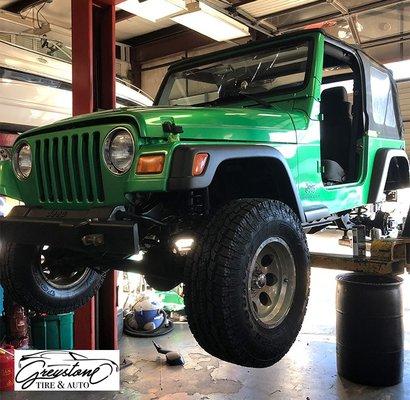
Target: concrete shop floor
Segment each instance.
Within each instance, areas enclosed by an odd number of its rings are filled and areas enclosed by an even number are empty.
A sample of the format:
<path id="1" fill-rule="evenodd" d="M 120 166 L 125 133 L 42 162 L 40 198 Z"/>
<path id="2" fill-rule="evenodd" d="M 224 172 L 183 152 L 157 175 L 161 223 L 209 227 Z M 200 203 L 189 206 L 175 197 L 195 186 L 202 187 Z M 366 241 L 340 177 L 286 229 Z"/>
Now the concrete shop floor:
<path id="1" fill-rule="evenodd" d="M 406 277 L 403 287 L 405 323 L 405 374 L 402 384 L 387 388 L 374 388 L 357 385 L 338 377 L 336 370 L 335 337 L 335 276 L 340 272 L 314 268 L 312 272 L 311 294 L 306 317 L 301 331 L 295 343 L 287 355 L 277 365 L 264 369 L 250 369 L 229 364 L 208 355 L 197 345 L 186 324 L 177 324 L 175 329 L 171 334 L 157 339 L 158 343 L 169 349 L 181 351 L 186 361 L 185 367 L 167 367 L 162 357 L 158 357 L 150 339 L 141 339 L 125 337 L 120 342 L 121 356 L 132 360 L 134 364 L 121 372 L 121 392 L 90 393 L 80 392 L 49 393 L 45 392 L 17 393 L 0 394 L 0 398 L 5 400 L 12 399 L 49 400 L 89 399 L 94 400 L 110 399 L 120 400 L 124 399 L 199 400 L 239 399 L 312 400 L 347 399 L 410 400 L 410 285 L 410 277 Z M 332 231 L 309 237 L 309 244 L 312 251 L 326 249 L 330 252 L 349 253 L 350 249 L 336 245 L 340 233 Z"/>

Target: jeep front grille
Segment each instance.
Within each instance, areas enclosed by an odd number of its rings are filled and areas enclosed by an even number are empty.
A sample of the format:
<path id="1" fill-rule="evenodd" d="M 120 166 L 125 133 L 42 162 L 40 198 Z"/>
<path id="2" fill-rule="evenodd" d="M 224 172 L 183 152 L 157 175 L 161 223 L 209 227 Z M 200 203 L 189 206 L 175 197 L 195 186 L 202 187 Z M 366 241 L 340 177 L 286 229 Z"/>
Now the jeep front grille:
<path id="1" fill-rule="evenodd" d="M 70 135 L 65 135 L 43 138 L 35 141 L 35 166 L 37 171 L 36 176 L 40 198 L 40 202 L 55 203 L 64 202 L 87 203 L 104 202 L 104 194 L 100 158 L 100 132 L 93 132 Z"/>

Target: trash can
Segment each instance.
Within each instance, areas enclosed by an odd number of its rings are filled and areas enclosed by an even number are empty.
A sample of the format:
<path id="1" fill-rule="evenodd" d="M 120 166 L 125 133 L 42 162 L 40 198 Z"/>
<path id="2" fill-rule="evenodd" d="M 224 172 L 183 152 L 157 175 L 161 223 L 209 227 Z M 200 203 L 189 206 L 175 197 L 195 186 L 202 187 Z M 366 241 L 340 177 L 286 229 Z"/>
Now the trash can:
<path id="1" fill-rule="evenodd" d="M 0 348 L 0 393 L 6 391 L 14 391 L 14 349 L 12 345 L 7 345 Z"/>
<path id="2" fill-rule="evenodd" d="M 31 322 L 32 342 L 34 348 L 42 350 L 71 350 L 74 346 L 74 328 L 73 324 L 74 318 L 74 313 L 68 313 L 66 314 L 40 316 L 32 317 Z"/>
<path id="3" fill-rule="evenodd" d="M 355 273 L 351 273 L 337 276 L 336 313 L 336 327 L 337 367 L 339 375 L 349 380 L 360 384 L 376 386 L 391 386 L 401 382 L 403 373 L 403 344 L 402 295 L 401 290 L 402 278 L 394 276 L 384 276 Z"/>

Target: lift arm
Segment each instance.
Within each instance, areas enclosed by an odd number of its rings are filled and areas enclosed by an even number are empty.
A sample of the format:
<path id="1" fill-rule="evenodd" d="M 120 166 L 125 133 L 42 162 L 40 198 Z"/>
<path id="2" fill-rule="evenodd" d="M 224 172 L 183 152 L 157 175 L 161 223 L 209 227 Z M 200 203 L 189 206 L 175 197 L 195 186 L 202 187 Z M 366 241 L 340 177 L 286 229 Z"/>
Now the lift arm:
<path id="1" fill-rule="evenodd" d="M 370 257 L 357 254 L 353 256 L 319 253 L 311 253 L 311 263 L 312 267 L 318 267 L 322 268 L 379 274 L 393 274 L 397 275 L 402 274 L 406 271 L 410 272 L 410 207 L 403 228 L 401 237 L 396 239 L 383 239 L 375 240 L 371 243 L 370 252 Z M 357 230 L 361 228 L 357 226 L 355 234 L 358 238 Z M 358 243 L 360 245 L 365 243 Z"/>

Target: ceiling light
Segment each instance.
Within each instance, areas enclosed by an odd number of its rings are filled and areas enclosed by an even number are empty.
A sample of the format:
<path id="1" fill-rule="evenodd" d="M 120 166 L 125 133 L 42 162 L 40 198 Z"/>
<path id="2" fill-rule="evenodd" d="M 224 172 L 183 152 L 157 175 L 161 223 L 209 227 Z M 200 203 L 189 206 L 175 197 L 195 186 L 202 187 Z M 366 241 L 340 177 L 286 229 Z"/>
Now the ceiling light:
<path id="1" fill-rule="evenodd" d="M 136 15 L 145 19 L 155 22 L 160 19 L 180 12 L 185 10 L 185 2 L 182 0 L 128 0 L 119 4 L 118 3 L 118 8 L 122 9 L 128 12 Z"/>
<path id="2" fill-rule="evenodd" d="M 172 20 L 213 39 L 217 41 L 223 41 L 248 36 L 249 34 L 249 28 L 232 18 L 212 8 L 201 2 L 187 3 L 187 8 L 188 12 L 183 14 L 178 15 L 171 18 Z"/>

